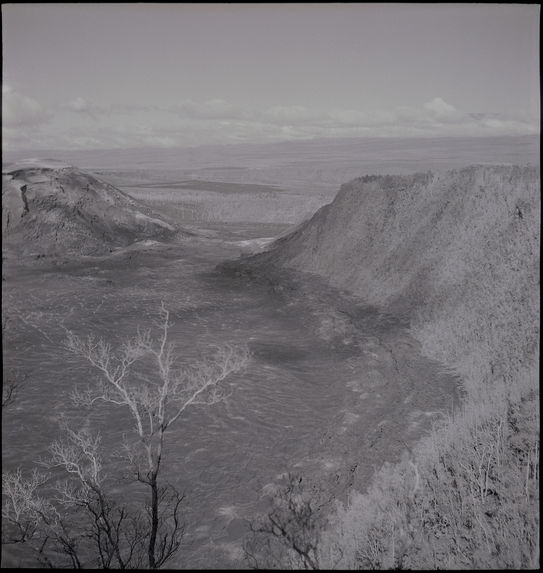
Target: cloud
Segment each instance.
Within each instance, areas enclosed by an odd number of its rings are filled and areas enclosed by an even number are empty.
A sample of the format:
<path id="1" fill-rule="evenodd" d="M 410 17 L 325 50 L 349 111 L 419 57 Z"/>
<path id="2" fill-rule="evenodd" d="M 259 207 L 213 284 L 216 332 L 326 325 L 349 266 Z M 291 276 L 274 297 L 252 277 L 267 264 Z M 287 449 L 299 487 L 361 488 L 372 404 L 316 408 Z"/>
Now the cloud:
<path id="1" fill-rule="evenodd" d="M 329 117 L 332 123 L 338 127 L 343 126 L 350 126 L 369 127 L 389 125 L 397 120 L 397 115 L 391 111 L 380 111 L 364 112 L 357 110 L 336 110 L 329 112 Z"/>
<path id="2" fill-rule="evenodd" d="M 113 112 L 109 107 L 98 106 L 82 96 L 78 96 L 63 106 L 62 107 L 70 112 L 91 118 L 94 121 L 98 121 L 99 116 L 106 116 Z"/>
<path id="3" fill-rule="evenodd" d="M 81 117 L 87 116 L 96 121 L 109 119 L 113 116 L 126 115 L 134 116 L 134 114 L 149 113 L 161 110 L 157 106 L 121 103 L 117 103 L 106 105 L 100 105 L 93 102 L 82 96 L 78 96 L 72 100 L 56 107 L 56 111 L 60 114 L 67 112 L 71 114 L 77 114 Z M 75 119 L 71 116 L 71 122 Z"/>
<path id="4" fill-rule="evenodd" d="M 45 122 L 49 119 L 49 115 L 36 100 L 23 94 L 18 93 L 8 84 L 2 85 L 2 117 L 3 125 L 8 128 L 25 127 L 33 127 Z"/>
<path id="5" fill-rule="evenodd" d="M 4 138 L 10 148 L 115 148 L 148 146 L 163 147 L 192 146 L 205 144 L 277 141 L 332 137 L 365 137 L 463 136 L 539 133 L 539 119 L 520 114 L 465 113 L 437 95 L 419 106 L 403 106 L 386 110 L 331 109 L 323 111 L 300 105 L 278 105 L 260 109 L 241 107 L 219 98 L 198 102 L 185 100 L 171 107 L 117 103 L 101 107 L 81 96 L 48 112 L 44 111 L 35 100 L 16 94 L 8 85 L 4 87 L 4 101 L 9 96 L 7 115 L 4 122 Z"/>
<path id="6" fill-rule="evenodd" d="M 72 110 L 78 112 L 85 112 L 89 111 L 90 107 L 90 105 L 88 101 L 84 98 L 80 96 L 68 103 L 68 107 Z"/>
<path id="7" fill-rule="evenodd" d="M 189 100 L 180 103 L 173 107 L 172 111 L 183 118 L 192 119 L 232 119 L 247 118 L 248 111 L 233 105 L 221 99 L 213 99 L 203 102 L 194 102 Z"/>
<path id="8" fill-rule="evenodd" d="M 444 117 L 454 115 L 456 114 L 456 108 L 449 104 L 439 97 L 435 97 L 435 98 L 428 102 L 424 104 L 424 109 L 428 110 L 434 114 L 438 117 Z"/>
<path id="9" fill-rule="evenodd" d="M 323 120 L 327 121 L 327 117 L 316 111 L 300 105 L 294 105 L 290 106 L 273 106 L 264 111 L 259 120 L 281 125 L 284 127 L 288 127 L 292 125 L 309 124 L 320 124 Z"/>

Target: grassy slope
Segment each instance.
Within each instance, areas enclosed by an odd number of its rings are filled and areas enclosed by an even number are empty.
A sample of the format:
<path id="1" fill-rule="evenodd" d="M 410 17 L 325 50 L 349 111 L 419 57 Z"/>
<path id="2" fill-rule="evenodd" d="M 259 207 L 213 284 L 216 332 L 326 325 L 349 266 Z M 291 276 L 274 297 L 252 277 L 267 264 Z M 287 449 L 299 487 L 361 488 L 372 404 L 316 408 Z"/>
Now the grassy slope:
<path id="1" fill-rule="evenodd" d="M 333 203 L 322 208 L 312 220 L 278 243 L 275 250 L 265 255 L 274 262 L 326 277 L 333 284 L 356 293 L 365 301 L 405 315 L 427 354 L 461 374 L 466 392 L 465 409 L 441 426 L 402 465 L 384 470 L 366 495 L 354 495 L 349 507 L 341 509 L 327 551 L 341 545 L 341 565 L 355 567 L 533 567 L 539 564 L 538 519 L 539 431 L 538 401 L 540 192 L 538 168 L 530 167 L 480 166 L 439 174 L 422 174 L 405 177 L 364 177 L 344 185 Z"/>

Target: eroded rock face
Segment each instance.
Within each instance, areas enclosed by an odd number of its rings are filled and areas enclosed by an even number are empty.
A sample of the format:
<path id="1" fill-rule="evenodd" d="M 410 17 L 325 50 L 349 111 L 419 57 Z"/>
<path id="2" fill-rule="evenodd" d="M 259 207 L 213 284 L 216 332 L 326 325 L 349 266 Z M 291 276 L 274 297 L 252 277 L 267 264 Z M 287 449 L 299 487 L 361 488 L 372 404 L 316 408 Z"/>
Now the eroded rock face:
<path id="1" fill-rule="evenodd" d="M 21 254 L 44 254 L 51 255 L 64 253 L 85 254 L 98 254 L 143 239 L 165 240 L 174 235 L 177 229 L 156 215 L 151 210 L 114 187 L 92 176 L 73 167 L 40 162 L 8 166 L 2 173 L 2 237 L 5 246 Z"/>
<path id="2" fill-rule="evenodd" d="M 465 377 L 512 377 L 525 368 L 535 371 L 537 364 L 539 327 L 539 305 L 540 177 L 539 166 L 473 166 L 459 170 L 403 176 L 365 176 L 343 185 L 332 203 L 320 209 L 312 219 L 275 244 L 275 248 L 258 259 L 263 265 L 272 263 L 323 276 L 332 285 L 355 293 L 368 303 L 407 317 L 413 331 L 428 355 L 456 368 Z"/>

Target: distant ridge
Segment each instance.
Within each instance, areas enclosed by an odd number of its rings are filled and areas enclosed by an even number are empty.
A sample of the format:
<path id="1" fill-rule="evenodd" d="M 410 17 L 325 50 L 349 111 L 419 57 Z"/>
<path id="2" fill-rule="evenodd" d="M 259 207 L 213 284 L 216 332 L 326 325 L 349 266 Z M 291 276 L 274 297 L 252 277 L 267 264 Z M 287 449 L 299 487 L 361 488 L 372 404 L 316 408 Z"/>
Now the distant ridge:
<path id="1" fill-rule="evenodd" d="M 142 239 L 153 239 L 164 240 L 174 236 L 176 228 L 121 191 L 87 173 L 58 160 L 50 159 L 30 159 L 4 165 L 2 175 L 2 235 L 4 247 L 22 254 L 54 255 L 64 253 L 70 253 L 83 255 L 105 253 L 116 247 L 125 246 Z"/>

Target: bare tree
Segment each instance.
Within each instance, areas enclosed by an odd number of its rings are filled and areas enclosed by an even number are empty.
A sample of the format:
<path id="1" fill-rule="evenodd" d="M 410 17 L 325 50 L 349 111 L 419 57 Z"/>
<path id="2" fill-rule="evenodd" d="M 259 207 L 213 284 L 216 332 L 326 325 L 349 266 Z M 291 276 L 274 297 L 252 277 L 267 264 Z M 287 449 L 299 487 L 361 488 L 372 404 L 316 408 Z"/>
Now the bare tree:
<path id="1" fill-rule="evenodd" d="M 83 339 L 69 332 L 67 349 L 88 361 L 101 374 L 97 386 L 76 390 L 72 397 L 77 404 L 89 406 L 101 401 L 126 407 L 133 422 L 133 440 L 127 439 L 124 445 L 125 453 L 135 471 L 136 480 L 150 488 L 150 532 L 147 545 L 148 566 L 153 569 L 160 567 L 176 552 L 180 544 L 178 512 L 182 497 L 161 485 L 159 480 L 166 432 L 182 415 L 189 406 L 200 404 L 211 405 L 225 398 L 225 389 L 221 384 L 229 375 L 242 369 L 248 362 L 249 353 L 246 346 L 238 347 L 227 345 L 216 348 L 214 356 L 197 365 L 189 367 L 178 365 L 174 344 L 168 340 L 171 325 L 169 312 L 162 303 L 157 324 L 158 335 L 154 338 L 150 330 L 139 330 L 134 338 L 126 341 L 115 351 L 107 341 L 90 336 Z M 168 529 L 162 509 L 167 505 L 171 507 L 173 502 L 173 510 L 170 521 L 173 525 Z M 143 375 L 145 368 L 135 371 L 137 361 L 152 365 L 152 376 Z M 60 461 L 66 469 L 71 464 L 65 459 Z"/>
<path id="2" fill-rule="evenodd" d="M 323 509 L 330 501 L 322 501 L 320 492 L 314 491 L 310 492 L 302 477 L 290 474 L 286 486 L 280 490 L 273 500 L 273 507 L 264 518 L 250 524 L 251 534 L 244 544 L 245 557 L 250 567 L 256 569 L 262 568 L 319 569 L 319 546 L 320 534 L 326 522 Z"/>
<path id="3" fill-rule="evenodd" d="M 15 370 L 3 370 L 2 389 L 2 409 L 12 405 L 15 400 L 17 394 L 24 382 L 25 378 L 21 373 Z M 2 312 L 2 342 L 4 342 L 9 332 L 10 319 Z"/>
<path id="4" fill-rule="evenodd" d="M 2 493 L 3 539 L 3 543 L 23 543 L 37 554 L 38 561 L 47 567 L 56 568 L 66 566 L 77 569 L 89 564 L 105 568 L 140 568 L 145 562 L 141 547 L 148 530 L 138 514 L 131 515 L 127 507 L 116 504 L 107 493 L 106 479 L 99 450 L 100 438 L 92 436 L 87 430 L 74 431 L 64 426 L 64 436 L 50 447 L 51 457 L 42 463 L 51 471 L 46 474 L 34 470 L 29 478 L 25 478 L 20 470 L 3 473 Z M 61 468 L 66 479 L 51 485 L 55 468 Z"/>
<path id="5" fill-rule="evenodd" d="M 105 340 L 91 336 L 83 339 L 69 332 L 66 348 L 90 363 L 100 374 L 97 384 L 72 392 L 75 404 L 89 407 L 102 402 L 124 407 L 129 412 L 133 431 L 125 435 L 123 450 L 135 477 L 131 483 L 136 501 L 143 488 L 148 488 L 149 496 L 143 512 L 137 502 L 119 504 L 110 493 L 118 478 L 106 472 L 100 435 L 94 435 L 85 426 L 75 431 L 63 423 L 61 437 L 49 447 L 50 456 L 41 462 L 48 470 L 47 474 L 34 471 L 28 479 L 20 470 L 3 473 L 2 488 L 3 543 L 25 543 L 37 552 L 39 562 L 48 567 L 68 566 L 72 568 L 95 566 L 102 568 L 160 568 L 179 550 L 184 527 L 179 515 L 184 496 L 161 479 L 166 432 L 183 414 L 189 406 L 215 404 L 226 396 L 224 380 L 247 365 L 249 354 L 247 347 L 227 345 L 216 347 L 213 355 L 200 363 L 189 367 L 179 364 L 174 344 L 168 340 L 171 326 L 169 312 L 162 303 L 157 324 L 158 334 L 154 336 L 151 330 L 138 330 L 135 337 L 114 348 Z"/>
<path id="6" fill-rule="evenodd" d="M 52 470 L 60 467 L 68 477 L 63 481 L 57 482 L 55 486 L 55 497 L 58 504 L 64 508 L 62 519 L 57 520 L 56 527 L 52 532 L 52 536 L 63 553 L 69 556 L 74 567 L 82 562 L 84 552 L 94 554 L 100 568 L 108 569 L 115 567 L 123 569 L 141 567 L 144 563 L 140 545 L 145 541 L 146 529 L 140 515 L 131 513 L 127 506 L 116 504 L 107 492 L 106 480 L 100 448 L 100 435 L 94 436 L 86 429 L 75 431 L 65 426 L 62 438 L 54 442 L 50 448 L 51 457 L 44 464 Z M 85 546 L 90 545 L 91 552 L 81 547 L 82 541 Z"/>
<path id="7" fill-rule="evenodd" d="M 2 386 L 2 408 L 6 408 L 11 405 L 12 405 L 15 400 L 17 393 L 21 386 L 23 382 L 23 378 L 14 374 L 3 377 Z"/>
<path id="8" fill-rule="evenodd" d="M 23 543 L 35 537 L 44 516 L 52 514 L 52 505 L 39 495 L 38 491 L 49 477 L 35 469 L 28 479 L 23 476 L 21 469 L 18 469 L 14 472 L 2 472 L 2 493 L 3 497 L 2 510 L 3 527 L 2 532 L 2 544 Z"/>

